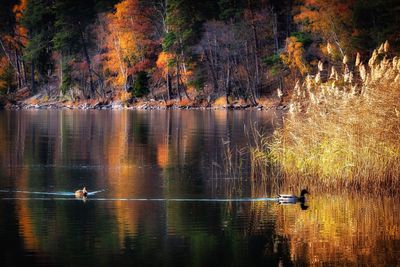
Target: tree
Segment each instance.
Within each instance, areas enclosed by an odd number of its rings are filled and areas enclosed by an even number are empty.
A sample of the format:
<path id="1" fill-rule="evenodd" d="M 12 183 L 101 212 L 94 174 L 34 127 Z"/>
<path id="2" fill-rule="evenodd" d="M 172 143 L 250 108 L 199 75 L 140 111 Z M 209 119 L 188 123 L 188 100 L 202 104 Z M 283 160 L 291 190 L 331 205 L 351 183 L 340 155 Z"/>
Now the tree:
<path id="1" fill-rule="evenodd" d="M 270 11 L 268 9 L 256 10 L 251 11 L 247 9 L 243 11 L 243 17 L 235 20 L 221 21 L 209 21 L 204 24 L 204 33 L 199 45 L 199 51 L 204 62 L 207 75 L 206 74 L 207 87 L 213 88 L 212 92 L 218 95 L 224 93 L 228 104 L 229 102 L 229 96 L 233 95 L 237 97 L 241 97 L 250 100 L 251 104 L 257 105 L 257 92 L 265 81 L 264 71 L 260 62 L 260 58 L 270 52 L 270 46 L 268 42 L 272 34 L 270 25 L 271 21 Z"/>
<path id="2" fill-rule="evenodd" d="M 352 22 L 355 29 L 352 40 L 354 45 L 358 50 L 367 51 L 371 51 L 382 43 L 388 40 L 393 48 L 400 51 L 400 42 L 399 35 L 400 33 L 398 25 L 400 24 L 400 2 L 397 0 L 365 0 L 363 1 L 359 0 L 355 2 L 353 9 Z"/>
<path id="3" fill-rule="evenodd" d="M 342 57 L 352 49 L 351 42 L 350 43 L 353 30 L 352 23 L 352 14 L 351 10 L 356 0 L 300 0 L 297 13 L 294 17 L 295 22 L 299 24 L 303 30 L 313 32 L 318 40 L 320 35 L 326 43 L 331 43 L 336 45 Z"/>
<path id="4" fill-rule="evenodd" d="M 108 35 L 105 49 L 108 51 L 105 56 L 106 60 L 105 68 L 114 73 L 115 81 L 115 86 L 122 86 L 126 90 L 133 86 L 134 79 L 133 78 L 136 73 L 149 70 L 155 63 L 155 55 L 156 43 L 152 35 L 153 27 L 149 18 L 149 10 L 137 0 L 124 0 L 115 6 L 115 12 L 110 14 L 106 18 Z"/>
<path id="5" fill-rule="evenodd" d="M 303 47 L 303 43 L 298 41 L 297 37 L 291 36 L 293 37 L 289 37 L 286 41 L 286 47 L 285 52 L 281 54 L 281 58 L 284 64 L 285 63 L 294 73 L 298 72 L 302 75 L 304 75 L 308 70 L 308 68 L 305 59 L 305 52 Z"/>
<path id="6" fill-rule="evenodd" d="M 89 51 L 90 42 L 91 38 L 87 29 L 94 21 L 97 14 L 96 5 L 97 1 L 93 0 L 87 0 L 83 1 L 77 0 L 55 0 L 54 6 L 55 10 L 55 22 L 56 32 L 54 36 L 54 45 L 56 50 L 60 52 L 61 66 L 67 66 L 62 61 L 79 60 L 79 55 L 83 55 L 87 65 L 89 84 L 89 91 L 86 95 L 87 98 L 94 96 L 95 92 L 94 77 L 91 58 Z M 67 75 L 62 68 L 60 76 Z"/>
<path id="7" fill-rule="evenodd" d="M 0 94 L 8 94 L 14 90 L 15 86 L 15 73 L 13 68 L 6 58 L 7 57 L 4 57 L 0 58 Z"/>
<path id="8" fill-rule="evenodd" d="M 21 24 L 27 31 L 28 40 L 24 56 L 27 61 L 31 63 L 31 81 L 32 83 L 31 88 L 34 93 L 35 91 L 35 66 L 43 84 L 48 82 L 48 74 L 51 74 L 53 62 L 51 61 L 52 57 L 53 47 L 52 43 L 54 32 L 54 14 L 51 7 L 53 0 L 27 0 L 27 4 L 23 14 Z"/>
<path id="9" fill-rule="evenodd" d="M 191 83 L 193 71 L 195 69 L 196 61 L 193 51 L 193 47 L 197 44 L 201 37 L 201 33 L 202 25 L 206 20 L 217 16 L 216 10 L 218 10 L 217 2 L 209 0 L 192 2 L 187 0 L 169 0 L 167 3 L 167 10 L 166 23 L 168 30 L 163 41 L 163 51 L 173 56 L 169 64 L 170 67 L 175 67 L 176 92 L 180 100 L 181 98 L 181 88 L 188 99 L 189 97 L 186 88 L 188 83 Z"/>
<path id="10" fill-rule="evenodd" d="M 239 0 L 220 0 L 218 1 L 219 11 L 219 19 L 220 19 L 227 22 L 227 21 L 231 21 L 232 22 L 238 20 L 241 16 L 243 12 L 244 7 L 243 6 L 243 1 Z"/>
<path id="11" fill-rule="evenodd" d="M 72 63 L 76 55 L 82 52 L 85 54 L 89 69 L 89 79 L 90 93 L 86 96 L 89 98 L 94 92 L 93 78 L 91 70 L 90 58 L 88 53 L 86 39 L 85 37 L 86 27 L 93 19 L 94 14 L 91 9 L 90 5 L 94 5 L 92 1 L 83 1 L 80 4 L 73 0 L 56 0 L 55 5 L 55 9 L 56 19 L 55 23 L 56 29 L 56 33 L 54 39 L 55 48 L 60 52 L 61 80 L 61 86 L 63 93 L 70 89 L 66 87 L 72 85 L 72 80 L 71 73 Z"/>
<path id="12" fill-rule="evenodd" d="M 26 1 L 4 0 L 2 4 L 2 8 L 0 10 L 0 56 L 4 55 L 8 61 L 9 66 L 11 66 L 16 75 L 18 82 L 18 88 L 22 87 L 26 82 L 25 68 L 25 64 L 22 59 L 22 51 L 26 43 L 26 30 L 20 25 L 20 21 L 22 16 L 22 12 L 26 6 Z"/>

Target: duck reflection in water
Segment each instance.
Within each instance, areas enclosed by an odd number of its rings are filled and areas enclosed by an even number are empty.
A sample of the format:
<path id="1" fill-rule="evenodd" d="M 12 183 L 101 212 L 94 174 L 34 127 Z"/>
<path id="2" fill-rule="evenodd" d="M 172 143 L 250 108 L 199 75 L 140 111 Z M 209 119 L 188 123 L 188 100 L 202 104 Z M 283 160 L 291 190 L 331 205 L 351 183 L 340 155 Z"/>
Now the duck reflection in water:
<path id="1" fill-rule="evenodd" d="M 302 210 L 307 210 L 309 206 L 307 205 L 306 204 L 306 194 L 311 194 L 305 189 L 303 189 L 300 194 L 300 196 L 296 196 L 291 194 L 278 194 L 278 195 L 277 199 L 279 204 L 289 205 L 291 204 L 295 204 L 299 203 L 301 207 Z"/>

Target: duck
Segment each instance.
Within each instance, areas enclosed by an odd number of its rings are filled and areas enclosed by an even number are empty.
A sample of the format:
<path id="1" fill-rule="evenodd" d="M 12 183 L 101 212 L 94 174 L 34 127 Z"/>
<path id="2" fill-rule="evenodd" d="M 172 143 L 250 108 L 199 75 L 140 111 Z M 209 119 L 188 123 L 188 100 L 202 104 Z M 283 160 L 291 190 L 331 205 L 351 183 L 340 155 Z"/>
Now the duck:
<path id="1" fill-rule="evenodd" d="M 299 202 L 304 204 L 306 199 L 305 196 L 307 194 L 311 194 L 305 189 L 303 189 L 300 194 L 300 196 L 296 196 L 291 194 L 278 194 L 278 198 L 277 199 L 279 203 L 292 204 L 298 203 Z"/>
<path id="2" fill-rule="evenodd" d="M 83 198 L 87 197 L 88 192 L 87 191 L 86 187 L 82 187 L 84 188 L 81 190 L 76 190 L 75 193 L 75 197 L 78 198 Z"/>

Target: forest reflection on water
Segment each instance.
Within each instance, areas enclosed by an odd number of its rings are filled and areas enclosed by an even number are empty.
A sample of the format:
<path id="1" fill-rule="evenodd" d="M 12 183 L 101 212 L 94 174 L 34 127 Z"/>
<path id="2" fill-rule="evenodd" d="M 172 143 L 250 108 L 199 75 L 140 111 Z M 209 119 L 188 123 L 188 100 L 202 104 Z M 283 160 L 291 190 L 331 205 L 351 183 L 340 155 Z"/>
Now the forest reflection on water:
<path id="1" fill-rule="evenodd" d="M 34 266 L 70 266 L 74 264 L 83 264 L 91 266 L 129 265 L 200 266 L 210 265 L 235 266 L 333 264 L 344 265 L 361 264 L 387 266 L 400 264 L 400 208 L 393 197 L 375 198 L 346 195 L 319 195 L 317 191 L 311 195 L 307 210 L 302 210 L 299 205 L 279 205 L 273 201 L 255 202 L 217 202 L 119 201 L 114 199 L 138 198 L 171 199 L 194 199 L 270 197 L 276 193 L 273 188 L 264 185 L 256 190 L 249 181 L 250 169 L 244 151 L 241 172 L 237 177 L 223 171 L 226 144 L 236 151 L 247 144 L 245 127 L 255 123 L 270 134 L 281 119 L 276 114 L 257 111 L 25 111 L 14 112 L 3 111 L 0 115 L 0 190 L 0 257 L 2 266 L 14 266 L 19 263 Z M 88 187 L 89 191 L 106 190 L 95 195 L 106 201 L 96 201 L 93 197 L 84 202 L 65 197 L 68 201 L 52 196 L 39 196 L 15 191 L 39 192 L 70 192 L 84 185 Z"/>

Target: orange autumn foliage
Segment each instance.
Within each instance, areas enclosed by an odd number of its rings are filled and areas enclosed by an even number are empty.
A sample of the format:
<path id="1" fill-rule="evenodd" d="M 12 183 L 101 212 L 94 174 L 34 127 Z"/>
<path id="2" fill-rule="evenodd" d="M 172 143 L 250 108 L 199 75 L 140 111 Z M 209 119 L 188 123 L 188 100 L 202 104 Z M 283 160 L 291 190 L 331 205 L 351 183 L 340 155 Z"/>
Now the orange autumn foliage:
<path id="1" fill-rule="evenodd" d="M 169 62 L 173 59 L 173 55 L 167 52 L 161 52 L 158 57 L 156 64 L 157 67 L 162 73 L 164 77 L 168 72 L 168 66 Z"/>
<path id="2" fill-rule="evenodd" d="M 281 54 L 281 58 L 284 63 L 291 69 L 298 70 L 303 76 L 308 70 L 308 68 L 305 61 L 303 43 L 299 42 L 296 37 L 291 37 L 287 38 L 286 43 L 286 52 Z"/>
<path id="3" fill-rule="evenodd" d="M 19 44 L 26 45 L 27 39 L 26 40 L 27 34 L 27 29 L 22 26 L 20 22 L 22 18 L 24 10 L 25 10 L 27 4 L 27 0 L 21 0 L 19 4 L 14 6 L 13 9 L 13 13 L 14 11 L 16 21 L 15 36 L 16 40 Z"/>
<path id="4" fill-rule="evenodd" d="M 125 0 L 115 5 L 115 12 L 110 14 L 106 18 L 107 29 L 106 40 L 106 46 L 107 52 L 105 56 L 105 68 L 114 73 L 113 83 L 118 86 L 124 86 L 128 81 L 128 77 L 140 71 L 148 69 L 151 65 L 151 61 L 148 59 L 155 46 L 154 41 L 150 39 L 150 33 L 152 30 L 152 26 L 146 15 L 146 10 L 140 5 L 140 1 L 136 0 Z"/>
<path id="5" fill-rule="evenodd" d="M 154 74 L 154 76 L 158 77 L 159 76 L 165 77 L 169 72 L 172 76 L 176 76 L 176 65 L 172 63 L 172 66 L 169 66 L 173 60 L 176 60 L 177 55 L 167 52 L 161 52 L 158 56 L 156 63 L 157 70 Z M 184 69 L 182 68 L 179 73 L 180 77 L 180 81 L 187 86 L 187 90 L 190 91 L 194 91 L 196 90 L 192 87 L 187 85 L 193 78 L 193 69 L 196 67 L 192 64 L 185 64 L 186 68 Z"/>
<path id="6" fill-rule="evenodd" d="M 300 6 L 299 13 L 294 16 L 295 21 L 300 23 L 307 20 L 307 24 L 308 28 L 313 31 L 320 31 L 333 30 L 329 28 L 334 27 L 335 20 L 340 20 L 345 23 L 350 22 L 351 18 L 351 14 L 350 9 L 354 1 L 352 0 L 333 0 L 335 1 L 327 0 L 300 0 L 304 4 Z"/>
<path id="7" fill-rule="evenodd" d="M 352 32 L 352 27 L 349 26 L 352 24 L 352 7 L 355 1 L 351 0 L 300 0 L 301 5 L 300 6 L 297 15 L 294 16 L 294 21 L 302 26 L 304 30 L 322 35 L 326 42 L 330 42 L 339 47 L 342 51 L 350 45 L 349 43 Z"/>

